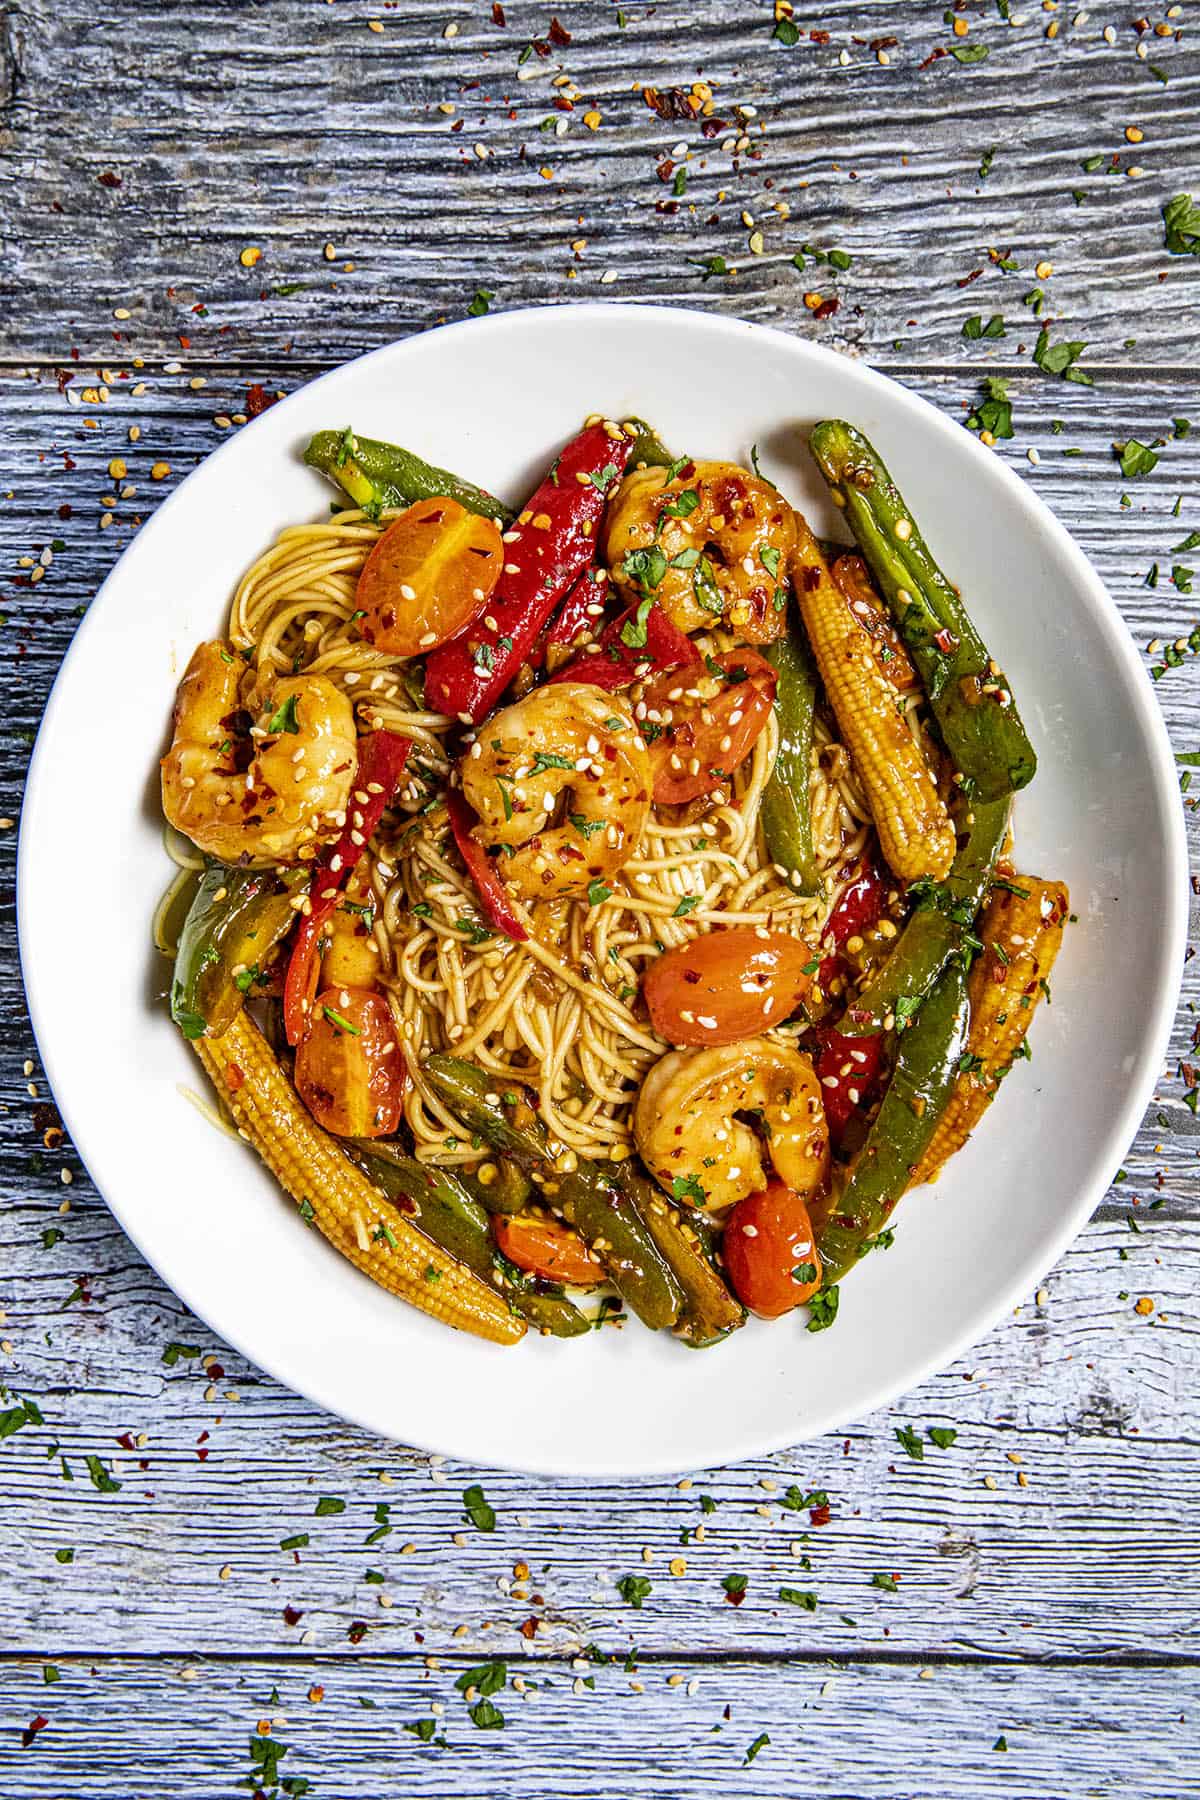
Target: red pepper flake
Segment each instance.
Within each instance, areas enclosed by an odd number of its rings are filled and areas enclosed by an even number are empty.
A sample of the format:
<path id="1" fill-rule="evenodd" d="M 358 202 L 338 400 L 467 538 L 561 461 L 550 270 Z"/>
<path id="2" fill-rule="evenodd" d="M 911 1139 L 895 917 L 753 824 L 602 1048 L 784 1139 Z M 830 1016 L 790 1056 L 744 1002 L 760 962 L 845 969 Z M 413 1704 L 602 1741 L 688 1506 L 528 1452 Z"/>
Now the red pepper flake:
<path id="1" fill-rule="evenodd" d="M 277 402 L 278 395 L 268 395 L 261 383 L 255 383 L 247 387 L 245 409 L 248 418 L 255 418 Z"/>
<path id="2" fill-rule="evenodd" d="M 38 1733 L 45 1729 L 49 1722 L 47 1717 L 39 1713 L 31 1720 L 29 1725 L 22 1730 L 21 1736 L 22 1748 L 28 1748 L 33 1744 Z"/>
<path id="3" fill-rule="evenodd" d="M 119 1435 L 115 1440 L 121 1448 L 131 1453 L 135 1450 L 136 1446 L 131 1433 L 126 1432 Z"/>
<path id="4" fill-rule="evenodd" d="M 643 87 L 643 98 L 648 107 L 664 120 L 693 120 L 700 105 L 688 91 L 677 86 L 666 90 L 659 90 L 652 87 Z M 712 122 L 708 120 L 702 130 L 705 136 L 717 135 L 705 127 Z"/>
<path id="5" fill-rule="evenodd" d="M 494 0 L 491 11 L 492 21 L 497 27 L 502 29 L 506 27 L 506 17 L 504 9 L 498 0 Z"/>
<path id="6" fill-rule="evenodd" d="M 289 1604 L 283 1608 L 283 1617 L 286 1624 L 294 1627 L 300 1620 L 303 1616 L 303 1611 Z"/>
<path id="7" fill-rule="evenodd" d="M 536 1634 L 539 1622 L 536 1617 L 531 1616 L 520 1625 L 519 1630 L 522 1636 L 528 1640 L 532 1640 Z"/>
<path id="8" fill-rule="evenodd" d="M 656 166 L 656 175 L 660 181 L 666 183 L 671 179 L 675 166 L 671 158 L 666 158 Z"/>
<path id="9" fill-rule="evenodd" d="M 57 386 L 60 394 L 64 393 L 74 378 L 72 372 L 60 368 L 56 372 Z"/>
<path id="10" fill-rule="evenodd" d="M 828 1502 L 809 1509 L 810 1524 L 815 1528 L 823 1526 L 830 1522 L 830 1507 Z"/>
<path id="11" fill-rule="evenodd" d="M 727 122 L 717 117 L 709 117 L 702 120 L 700 128 L 703 139 L 714 139 L 729 129 Z"/>
<path id="12" fill-rule="evenodd" d="M 982 268 L 976 268 L 967 275 L 956 282 L 956 286 L 961 289 L 966 287 L 981 277 L 984 272 Z"/>
<path id="13" fill-rule="evenodd" d="M 120 188 L 122 184 L 122 177 L 111 171 L 104 171 L 97 176 L 98 183 L 110 189 Z"/>
<path id="14" fill-rule="evenodd" d="M 562 26 L 557 17 L 552 17 L 549 26 L 549 36 L 551 43 L 559 47 L 566 47 L 572 42 L 571 33 Z"/>
<path id="15" fill-rule="evenodd" d="M 359 1644 L 365 1636 L 368 1628 L 366 1621 L 354 1620 L 348 1628 L 347 1635 L 349 1642 L 354 1645 Z"/>
<path id="16" fill-rule="evenodd" d="M 73 516 L 73 509 L 70 503 L 64 502 L 57 508 L 57 515 L 60 520 L 65 522 Z"/>
<path id="17" fill-rule="evenodd" d="M 841 302 L 837 296 L 831 296 L 820 303 L 814 310 L 814 319 L 822 320 L 832 316 L 838 311 Z"/>
<path id="18" fill-rule="evenodd" d="M 827 45 L 831 40 L 831 35 L 827 30 L 815 29 L 809 32 L 810 41 L 819 45 Z"/>
<path id="19" fill-rule="evenodd" d="M 897 46 L 898 40 L 895 36 L 886 36 L 870 41 L 868 48 L 873 52 L 877 54 L 881 51 Z"/>
<path id="20" fill-rule="evenodd" d="M 938 649 L 945 655 L 951 655 L 958 646 L 959 641 L 953 632 L 947 628 L 943 628 L 934 635 L 934 641 Z"/>
<path id="21" fill-rule="evenodd" d="M 946 47 L 938 46 L 931 53 L 919 66 L 921 70 L 928 68 L 937 61 L 944 58 L 950 54 Z"/>
<path id="22" fill-rule="evenodd" d="M 236 1094 L 245 1083 L 245 1074 L 238 1064 L 230 1063 L 225 1068 L 224 1075 L 226 1086 L 231 1094 Z"/>

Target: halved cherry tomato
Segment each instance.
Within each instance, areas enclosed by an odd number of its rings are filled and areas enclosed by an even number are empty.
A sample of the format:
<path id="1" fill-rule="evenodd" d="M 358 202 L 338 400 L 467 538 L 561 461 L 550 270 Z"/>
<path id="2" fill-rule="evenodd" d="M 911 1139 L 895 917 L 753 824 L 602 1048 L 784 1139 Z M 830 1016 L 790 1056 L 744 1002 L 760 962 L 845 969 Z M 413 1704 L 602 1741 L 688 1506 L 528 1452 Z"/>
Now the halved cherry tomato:
<path id="1" fill-rule="evenodd" d="M 671 804 L 682 803 L 706 793 L 733 773 L 753 748 L 772 710 L 777 678 L 772 666 L 754 650 L 741 649 L 710 659 L 704 672 L 691 668 L 657 676 L 643 691 L 646 715 L 641 730 L 649 738 L 655 802 Z"/>
<path id="2" fill-rule="evenodd" d="M 643 978 L 643 991 L 655 1031 L 668 1042 L 681 1046 L 724 1045 L 754 1036 L 791 1015 L 807 991 L 812 979 L 813 952 L 804 940 L 783 932 L 747 926 L 713 930 L 654 959 Z"/>
<path id="3" fill-rule="evenodd" d="M 578 1287 L 595 1286 L 604 1279 L 604 1269 L 578 1235 L 556 1221 L 525 1214 L 493 1216 L 492 1226 L 498 1247 L 507 1258 L 521 1269 L 550 1281 Z"/>
<path id="4" fill-rule="evenodd" d="M 357 582 L 357 606 L 365 616 L 358 622 L 363 640 L 394 656 L 411 657 L 423 654 L 457 635 L 483 613 L 503 570 L 504 548 L 499 528 L 494 520 L 470 512 L 448 496 L 435 496 L 415 503 L 389 524 L 369 554 Z"/>
<path id="5" fill-rule="evenodd" d="M 381 994 L 362 988 L 328 987 L 316 996 L 304 1038 L 297 1049 L 294 1074 L 296 1089 L 317 1122 L 336 1135 L 371 1138 L 392 1135 L 399 1126 L 408 1074 L 389 1006 Z"/>
<path id="6" fill-rule="evenodd" d="M 739 1299 L 761 1318 L 775 1318 L 807 1302 L 820 1286 L 821 1264 L 806 1203 L 799 1194 L 775 1180 L 765 1189 L 749 1196 L 734 1207 L 725 1226 L 721 1245 L 728 1274 Z"/>

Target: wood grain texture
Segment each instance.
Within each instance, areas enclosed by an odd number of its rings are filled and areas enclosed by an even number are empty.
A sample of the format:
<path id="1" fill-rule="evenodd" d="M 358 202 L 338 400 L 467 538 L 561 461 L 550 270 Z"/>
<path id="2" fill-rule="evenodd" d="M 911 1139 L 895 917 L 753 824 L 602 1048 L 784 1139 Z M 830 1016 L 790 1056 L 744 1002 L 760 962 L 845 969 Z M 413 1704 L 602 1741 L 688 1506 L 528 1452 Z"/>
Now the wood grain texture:
<path id="1" fill-rule="evenodd" d="M 1120 1183 L 1038 1293 L 959 1364 L 839 1438 L 676 1485 L 552 1483 L 441 1464 L 347 1428 L 258 1374 L 191 1320 L 123 1236 L 67 1147 L 49 1154 L 12 933 L 15 833 L 0 825 L 0 1381 L 43 1414 L 0 1443 L 0 1793 L 22 1800 L 156 1800 L 239 1791 L 257 1721 L 286 1714 L 282 1766 L 325 1796 L 540 1794 L 971 1797 L 1197 1794 L 1200 1144 L 1177 1064 L 1191 1053 L 1200 986 L 1189 962 L 1169 1063 Z M 0 685 L 0 814 L 16 821 L 31 737 L 76 622 L 139 522 L 233 427 L 251 383 L 286 392 L 356 352 L 463 314 L 477 288 L 498 308 L 576 298 L 667 300 L 764 320 L 873 361 L 961 420 L 991 373 L 1010 381 L 1016 438 L 998 448 L 1077 536 L 1112 591 L 1140 647 L 1185 636 L 1200 614 L 1176 547 L 1200 522 L 1199 262 L 1165 254 L 1160 206 L 1196 176 L 1200 55 L 1177 19 L 1160 35 L 1096 14 L 967 6 L 973 66 L 930 52 L 954 44 L 941 3 L 796 5 L 797 46 L 779 44 L 763 0 L 616 7 L 587 0 L 559 8 L 573 41 L 517 60 L 550 11 L 513 3 L 501 30 L 485 4 L 119 0 L 100 14 L 80 0 L 21 0 L 0 11 Z M 452 1684 L 464 1663 L 499 1654 L 539 1691 L 499 1695 L 508 1730 L 477 1732 Z M 1196 670 L 1188 663 L 1156 686 L 1177 750 L 1200 747 Z M 1050 378 L 1031 365 L 1038 326 L 1086 344 L 1092 389 Z M 702 80 L 725 131 L 656 116 L 639 92 Z M 1130 437 L 1165 440 L 1152 476 L 1123 480 L 1112 447 Z M 956 1429 L 953 1447 L 910 1460 L 894 1435 L 901 1423 Z M 484 1535 L 464 1520 L 462 1488 L 483 1481 L 498 1524 Z M 790 1484 L 829 1492 L 828 1524 L 783 1504 Z M 401 1730 L 443 1704 L 447 1751 Z M 791 259 L 804 243 L 850 252 L 850 269 Z M 1000 313 L 1004 338 L 965 341 L 963 320 Z M 572 1667 L 588 1643 L 640 1664 Z M 652 1582 L 638 1610 L 615 1587 L 624 1573 Z M 745 1601 L 730 1605 L 721 1578 L 745 1573 Z M 778 1599 L 783 1586 L 817 1595 L 815 1611 Z M 823 321 L 804 304 L 810 292 L 840 303 Z M 19 1734 L 40 1712 L 50 1722 L 26 1751 Z"/>
<path id="2" fill-rule="evenodd" d="M 1068 1792 L 1074 1800 L 1178 1800 L 1195 1793 L 1200 1671 L 970 1666 L 891 1660 L 840 1671 L 799 1658 L 769 1667 L 736 1656 L 720 1664 L 643 1657 L 634 1668 L 512 1660 L 506 1672 L 526 1685 L 523 1697 L 510 1686 L 493 1696 L 507 1729 L 477 1731 L 454 1684 L 464 1661 L 428 1671 L 419 1657 L 350 1664 L 343 1660 L 259 1658 L 243 1662 L 75 1660 L 54 1664 L 62 1679 L 46 1687 L 40 1661 L 5 1664 L 5 1714 L 22 1727 L 46 1719 L 30 1750 L 0 1749 L 0 1770 L 25 1800 L 52 1800 L 86 1792 L 90 1800 L 183 1800 L 234 1793 L 251 1766 L 249 1743 L 263 1724 L 286 1748 L 279 1774 L 311 1780 L 314 1797 L 364 1793 L 380 1800 L 403 1794 L 438 1800 L 450 1793 L 518 1800 L 549 1791 L 565 1800 L 676 1800 L 681 1792 L 707 1799 L 809 1796 L 816 1800 L 955 1800 L 1032 1800 Z M 431 1718 L 440 1744 L 404 1730 Z M 530 1789 L 531 1776 L 552 1770 L 552 1787 Z M 747 1763 L 747 1752 L 765 1732 L 768 1739 Z"/>

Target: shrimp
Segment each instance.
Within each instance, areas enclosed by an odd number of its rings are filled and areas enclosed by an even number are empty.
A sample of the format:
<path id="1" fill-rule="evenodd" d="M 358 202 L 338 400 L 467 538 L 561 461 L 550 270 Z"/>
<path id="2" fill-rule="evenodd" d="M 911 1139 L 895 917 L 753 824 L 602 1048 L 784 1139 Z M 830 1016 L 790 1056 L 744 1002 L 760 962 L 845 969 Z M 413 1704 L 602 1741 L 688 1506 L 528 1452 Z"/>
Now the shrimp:
<path id="1" fill-rule="evenodd" d="M 351 703 L 326 677 L 306 675 L 260 678 L 243 699 L 241 684 L 247 665 L 221 642 L 205 642 L 197 646 L 180 685 L 175 703 L 173 742 L 161 765 L 163 809 L 169 821 L 206 853 L 226 863 L 261 866 L 298 860 L 305 849 L 341 827 L 357 763 L 356 733 Z"/>
<path id="2" fill-rule="evenodd" d="M 634 854 L 647 819 L 652 794 L 649 756 L 625 699 L 579 682 L 544 686 L 486 721 L 460 766 L 463 794 L 481 821 L 472 833 L 481 843 L 505 845 L 497 866 L 506 883 L 526 898 L 548 898 L 586 891 L 593 881 L 615 874 Z"/>
<path id="3" fill-rule="evenodd" d="M 787 572 L 796 537 L 791 507 L 770 483 L 731 463 L 707 462 L 686 465 L 686 471 L 667 481 L 661 468 L 639 468 L 625 476 L 609 508 L 604 549 L 617 585 L 631 601 L 653 592 L 674 624 L 688 633 L 721 618 L 745 640 L 769 643 L 784 631 Z"/>
<path id="4" fill-rule="evenodd" d="M 809 1058 L 760 1036 L 722 1047 L 673 1051 L 656 1063 L 642 1083 L 634 1115 L 634 1135 L 642 1159 L 668 1193 L 678 1194 L 677 1182 L 700 1184 L 708 1211 L 718 1212 L 767 1187 L 771 1176 L 764 1164 L 763 1149 L 779 1180 L 802 1196 L 824 1187 L 829 1173 L 829 1141 L 820 1086 Z M 749 1112 L 762 1118 L 763 1139 L 740 1116 Z"/>

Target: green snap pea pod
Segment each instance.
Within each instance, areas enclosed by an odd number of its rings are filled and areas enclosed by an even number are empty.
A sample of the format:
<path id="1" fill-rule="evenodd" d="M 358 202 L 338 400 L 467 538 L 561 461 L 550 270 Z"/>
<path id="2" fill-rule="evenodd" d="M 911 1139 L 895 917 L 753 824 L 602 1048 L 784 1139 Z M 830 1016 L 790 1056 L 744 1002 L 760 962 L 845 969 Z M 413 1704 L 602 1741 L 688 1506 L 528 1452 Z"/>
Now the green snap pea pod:
<path id="1" fill-rule="evenodd" d="M 559 1178 L 556 1201 L 567 1218 L 604 1263 L 605 1269 L 627 1305 L 649 1329 L 658 1330 L 676 1325 L 686 1302 L 681 1284 L 654 1241 L 630 1193 L 621 1187 L 613 1173 L 584 1163 L 577 1171 Z"/>
<path id="2" fill-rule="evenodd" d="M 422 1067 L 422 1074 L 439 1097 L 471 1133 L 527 1170 L 544 1167 L 549 1160 L 545 1127 L 526 1100 L 522 1089 L 489 1076 L 483 1069 L 460 1058 L 440 1053 L 431 1056 Z"/>
<path id="3" fill-rule="evenodd" d="M 523 1211 L 535 1190 L 528 1176 L 511 1158 L 497 1156 L 468 1170 L 460 1170 L 460 1179 L 471 1194 L 489 1213 L 514 1214 Z"/>
<path id="4" fill-rule="evenodd" d="M 434 496 L 447 496 L 459 502 L 466 510 L 508 525 L 513 515 L 497 498 L 451 472 L 430 464 L 403 447 L 359 436 L 348 429 L 342 432 L 328 430 L 315 433 L 304 453 L 305 462 L 329 476 L 360 509 L 376 513 L 383 507 L 404 507 Z"/>
<path id="5" fill-rule="evenodd" d="M 979 798 L 992 801 L 1027 785 L 1036 771 L 1036 758 L 1005 677 L 997 671 L 958 593 L 934 560 L 888 470 L 866 438 L 843 420 L 827 420 L 817 425 L 809 438 L 813 455 L 849 523 L 926 686 L 933 715 L 955 767 L 972 780 Z"/>
<path id="6" fill-rule="evenodd" d="M 488 1215 L 453 1172 L 424 1165 L 397 1152 L 394 1147 L 369 1140 L 354 1140 L 355 1155 L 370 1178 L 430 1239 L 491 1286 L 498 1270 L 502 1275 L 502 1290 L 511 1308 L 537 1329 L 561 1337 L 581 1336 L 590 1329 L 586 1317 L 562 1294 L 537 1288 L 499 1254 L 491 1235 Z"/>
<path id="7" fill-rule="evenodd" d="M 171 993 L 171 1016 L 188 1039 L 221 1034 L 229 1027 L 267 961 L 269 953 L 297 920 L 291 900 L 309 884 L 309 871 L 299 868 L 287 871 L 235 868 L 212 862 L 205 870 L 178 939 Z"/>
<path id="8" fill-rule="evenodd" d="M 851 1003 L 837 1029 L 845 1036 L 873 1035 L 884 1028 L 888 1019 L 902 1023 L 913 1017 L 954 954 L 962 949 L 986 896 L 1008 823 L 1011 802 L 1007 796 L 998 801 L 975 802 L 970 828 L 945 880 L 929 886 L 921 895 L 891 954 Z"/>
<path id="9" fill-rule="evenodd" d="M 954 1089 L 959 1061 L 966 1046 L 969 1009 L 966 998 L 966 975 L 960 958 L 947 969 L 910 1029 L 900 1036 L 895 1066 L 880 1109 L 817 1242 L 822 1262 L 822 1290 L 832 1288 L 865 1253 L 907 1187 Z"/>
<path id="10" fill-rule="evenodd" d="M 633 1199 L 641 1219 L 660 1254 L 678 1280 L 684 1295 L 684 1306 L 675 1327 L 675 1335 L 693 1348 L 707 1347 L 718 1342 L 745 1323 L 746 1311 L 733 1297 L 702 1246 L 703 1225 L 698 1219 L 696 1231 L 685 1230 L 683 1211 L 671 1207 L 657 1185 L 626 1163 L 618 1166 L 617 1183 Z"/>
<path id="11" fill-rule="evenodd" d="M 821 878 L 814 852 L 809 789 L 817 680 L 814 662 L 801 622 L 792 610 L 786 634 L 766 648 L 765 655 L 777 673 L 775 707 L 780 736 L 776 760 L 762 797 L 760 815 L 770 859 L 788 872 L 799 893 L 812 894 L 819 890 Z"/>

